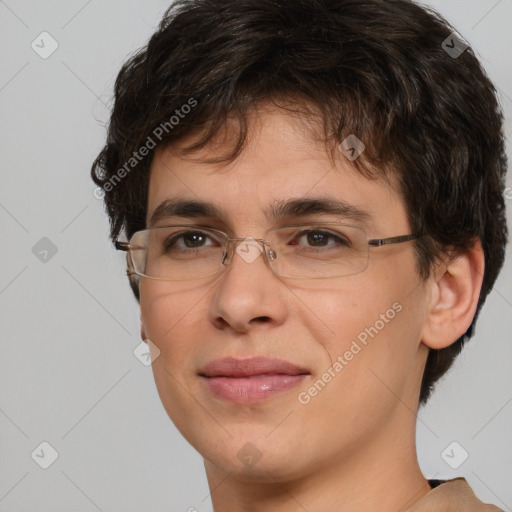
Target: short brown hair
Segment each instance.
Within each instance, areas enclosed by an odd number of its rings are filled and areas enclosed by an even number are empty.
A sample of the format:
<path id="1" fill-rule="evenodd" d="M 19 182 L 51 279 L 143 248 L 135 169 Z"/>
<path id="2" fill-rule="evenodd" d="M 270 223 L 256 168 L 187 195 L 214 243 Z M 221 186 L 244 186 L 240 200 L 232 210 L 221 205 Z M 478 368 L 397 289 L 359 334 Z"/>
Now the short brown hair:
<path id="1" fill-rule="evenodd" d="M 456 58 L 442 45 L 454 29 L 435 12 L 407 0 L 178 0 L 168 10 L 149 43 L 124 64 L 115 83 L 115 100 L 105 146 L 95 161 L 91 172 L 94 182 L 105 190 L 104 200 L 110 220 L 112 241 L 123 231 L 128 236 L 145 227 L 149 174 L 153 150 L 136 162 L 129 159 L 150 139 L 157 145 L 170 144 L 192 133 L 203 134 L 188 150 L 204 148 L 230 117 L 239 120 L 239 135 L 226 155 L 226 162 L 237 157 L 246 145 L 248 111 L 262 101 L 295 105 L 298 112 L 318 112 L 327 148 L 335 148 L 348 134 L 354 134 L 366 144 L 365 161 L 378 169 L 391 169 L 398 181 L 413 232 L 428 235 L 415 243 L 419 275 L 426 279 L 436 259 L 448 248 L 465 251 L 479 238 L 485 254 L 485 271 L 477 312 L 467 332 L 447 348 L 429 351 L 419 401 L 425 403 L 436 381 L 444 374 L 473 332 L 476 318 L 503 265 L 507 235 L 504 199 L 506 160 L 502 128 L 503 120 L 494 88 L 470 48 Z M 183 115 L 182 105 L 191 105 L 191 98 L 196 104 Z M 138 300 L 138 289 L 132 280 L 132 288 Z M 362 173 L 368 171 L 368 166 L 358 165 Z"/>

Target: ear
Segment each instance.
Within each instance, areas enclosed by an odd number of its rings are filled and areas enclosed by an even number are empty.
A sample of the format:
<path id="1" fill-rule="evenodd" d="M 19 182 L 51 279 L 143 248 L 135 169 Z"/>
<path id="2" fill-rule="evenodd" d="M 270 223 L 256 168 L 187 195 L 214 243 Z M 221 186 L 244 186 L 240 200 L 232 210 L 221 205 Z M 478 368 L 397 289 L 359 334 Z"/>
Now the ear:
<path id="1" fill-rule="evenodd" d="M 445 348 L 455 342 L 468 329 L 475 315 L 483 279 L 485 264 L 484 253 L 478 238 L 474 243 L 473 247 L 455 255 L 447 261 L 438 265 L 432 273 L 431 278 L 430 297 L 427 314 L 422 335 L 422 342 L 427 346 L 433 349 Z"/>

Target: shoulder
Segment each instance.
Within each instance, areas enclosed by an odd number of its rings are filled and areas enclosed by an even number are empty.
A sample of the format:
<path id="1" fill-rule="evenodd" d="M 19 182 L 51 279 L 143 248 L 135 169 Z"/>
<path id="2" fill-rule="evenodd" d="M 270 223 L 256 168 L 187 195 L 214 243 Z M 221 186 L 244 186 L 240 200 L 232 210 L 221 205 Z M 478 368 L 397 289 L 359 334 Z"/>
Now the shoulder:
<path id="1" fill-rule="evenodd" d="M 409 512 L 500 512 L 504 512 L 494 505 L 486 504 L 479 500 L 470 487 L 464 478 L 458 478 L 446 481 L 432 480 L 428 481 L 433 489 L 406 511 Z"/>

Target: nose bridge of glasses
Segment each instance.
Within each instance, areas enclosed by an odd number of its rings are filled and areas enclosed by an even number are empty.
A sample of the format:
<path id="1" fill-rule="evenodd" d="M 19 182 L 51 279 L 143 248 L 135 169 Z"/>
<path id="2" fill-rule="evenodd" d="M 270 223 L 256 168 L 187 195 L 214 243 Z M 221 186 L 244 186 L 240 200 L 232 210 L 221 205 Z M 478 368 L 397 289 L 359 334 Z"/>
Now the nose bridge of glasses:
<path id="1" fill-rule="evenodd" d="M 254 238 L 255 237 L 236 237 L 227 239 L 227 248 L 222 260 L 222 264 L 227 265 L 231 262 L 235 252 L 247 263 L 252 263 L 264 252 L 270 262 L 275 258 L 275 254 L 267 240 Z"/>

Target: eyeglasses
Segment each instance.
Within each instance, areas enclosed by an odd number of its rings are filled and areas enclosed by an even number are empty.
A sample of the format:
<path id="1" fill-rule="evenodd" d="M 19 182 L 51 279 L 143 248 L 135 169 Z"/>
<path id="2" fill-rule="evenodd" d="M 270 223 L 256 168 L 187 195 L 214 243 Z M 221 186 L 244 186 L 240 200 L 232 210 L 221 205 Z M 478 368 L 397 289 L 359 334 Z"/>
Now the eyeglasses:
<path id="1" fill-rule="evenodd" d="M 229 265 L 236 251 L 247 263 L 252 263 L 264 252 L 267 264 L 277 276 L 301 279 L 317 279 L 347 276 L 362 273 L 369 265 L 369 248 L 415 240 L 423 235 L 412 234 L 381 239 L 368 239 L 366 232 L 359 227 L 336 223 L 310 223 L 312 224 L 290 225 L 269 230 L 265 235 L 269 240 L 251 238 L 231 238 L 220 230 L 198 226 L 177 225 L 147 229 L 135 232 L 128 242 L 114 241 L 118 250 L 127 251 L 128 273 L 154 279 L 176 281 L 204 278 L 219 273 Z"/>

